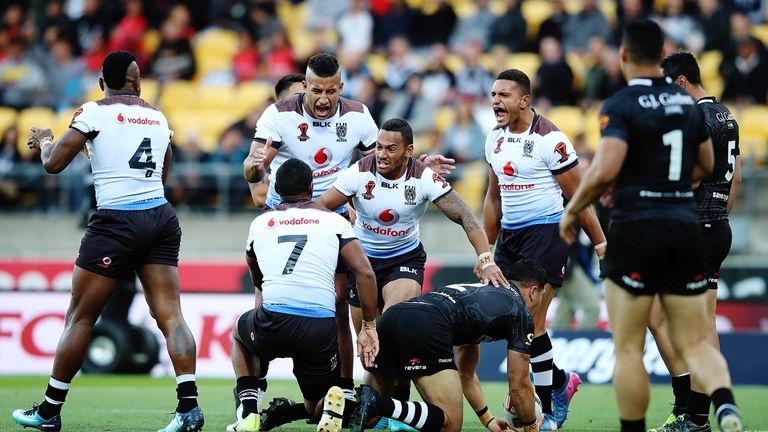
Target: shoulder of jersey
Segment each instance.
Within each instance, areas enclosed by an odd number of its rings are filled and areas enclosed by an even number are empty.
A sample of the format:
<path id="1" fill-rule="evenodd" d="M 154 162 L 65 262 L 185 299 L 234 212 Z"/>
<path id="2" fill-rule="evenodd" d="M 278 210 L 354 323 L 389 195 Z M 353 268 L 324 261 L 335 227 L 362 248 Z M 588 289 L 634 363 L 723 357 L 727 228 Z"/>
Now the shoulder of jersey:
<path id="1" fill-rule="evenodd" d="M 112 96 L 100 99 L 92 102 L 99 106 L 106 106 L 119 104 L 130 105 L 136 105 L 144 108 L 151 109 L 156 111 L 160 111 L 159 109 L 139 97 L 128 96 L 120 95 Z"/>
<path id="2" fill-rule="evenodd" d="M 554 132 L 562 132 L 555 124 L 545 117 L 539 114 L 534 120 L 534 124 L 531 132 L 543 137 L 544 137 Z"/>
<path id="3" fill-rule="evenodd" d="M 354 113 L 365 114 L 365 106 L 363 103 L 342 97 L 339 100 L 339 116 L 341 117 L 350 113 Z"/>
<path id="4" fill-rule="evenodd" d="M 303 115 L 303 108 L 302 106 L 303 94 L 295 94 L 295 95 L 279 100 L 273 104 L 274 108 L 280 113 L 289 113 L 294 112 L 298 114 Z"/>

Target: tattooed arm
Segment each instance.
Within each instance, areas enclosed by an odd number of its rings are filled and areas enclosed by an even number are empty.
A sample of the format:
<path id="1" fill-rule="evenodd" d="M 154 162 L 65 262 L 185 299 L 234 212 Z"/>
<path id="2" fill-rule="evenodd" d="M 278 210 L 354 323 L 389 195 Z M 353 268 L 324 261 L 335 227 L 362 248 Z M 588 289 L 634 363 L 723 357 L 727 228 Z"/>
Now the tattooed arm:
<path id="1" fill-rule="evenodd" d="M 479 223 L 468 206 L 455 191 L 452 190 L 433 203 L 450 219 L 450 220 L 462 226 L 470 242 L 473 246 L 478 256 L 479 261 L 475 268 L 475 271 L 484 283 L 491 283 L 495 286 L 503 285 L 508 287 L 508 282 L 504 277 L 500 270 L 493 262 L 489 244 L 484 230 L 480 227 Z"/>

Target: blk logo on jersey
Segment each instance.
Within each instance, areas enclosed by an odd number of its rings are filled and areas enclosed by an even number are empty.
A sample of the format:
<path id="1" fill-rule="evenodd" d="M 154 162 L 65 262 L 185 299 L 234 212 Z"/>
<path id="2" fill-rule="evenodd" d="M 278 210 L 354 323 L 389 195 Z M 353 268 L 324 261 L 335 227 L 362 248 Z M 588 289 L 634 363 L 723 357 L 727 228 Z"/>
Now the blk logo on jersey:
<path id="1" fill-rule="evenodd" d="M 376 184 L 375 181 L 371 180 L 366 183 L 365 188 L 365 192 L 362 196 L 365 200 L 370 200 L 375 197 L 372 193 L 373 189 L 374 189 Z"/>
<path id="2" fill-rule="evenodd" d="M 347 133 L 347 123 L 336 123 L 337 142 L 345 142 L 347 141 L 346 137 Z"/>
<path id="3" fill-rule="evenodd" d="M 560 163 L 565 163 L 568 159 L 568 154 L 566 144 L 563 142 L 559 142 L 555 147 L 555 148 L 554 152 L 558 154 L 561 158 L 557 161 Z"/>
<path id="4" fill-rule="evenodd" d="M 309 127 L 307 123 L 300 123 L 298 127 L 300 134 L 298 137 L 299 141 L 303 142 L 308 141 L 309 137 L 307 134 L 308 130 L 308 126 Z"/>
<path id="5" fill-rule="evenodd" d="M 376 219 L 381 225 L 385 226 L 389 226 L 393 225 L 399 221 L 400 215 L 396 210 L 392 209 L 386 209 L 381 211 L 376 214 Z"/>
<path id="6" fill-rule="evenodd" d="M 333 159 L 333 155 L 329 148 L 321 147 L 315 151 L 313 155 L 310 157 L 310 161 L 311 165 L 315 168 L 323 168 L 329 165 Z"/>

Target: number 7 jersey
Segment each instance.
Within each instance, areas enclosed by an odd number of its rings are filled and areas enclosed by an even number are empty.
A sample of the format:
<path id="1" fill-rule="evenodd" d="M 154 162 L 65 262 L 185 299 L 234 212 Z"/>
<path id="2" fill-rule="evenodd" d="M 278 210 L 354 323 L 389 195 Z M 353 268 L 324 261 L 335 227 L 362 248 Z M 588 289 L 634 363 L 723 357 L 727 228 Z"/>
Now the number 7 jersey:
<path id="1" fill-rule="evenodd" d="M 165 201 L 162 174 L 165 155 L 172 135 L 166 118 L 163 113 L 138 97 L 129 95 L 119 95 L 83 104 L 74 114 L 70 127 L 85 135 L 88 139 L 86 144 L 90 154 L 96 194 L 97 207 L 101 209 L 134 210 L 153 207 Z"/>

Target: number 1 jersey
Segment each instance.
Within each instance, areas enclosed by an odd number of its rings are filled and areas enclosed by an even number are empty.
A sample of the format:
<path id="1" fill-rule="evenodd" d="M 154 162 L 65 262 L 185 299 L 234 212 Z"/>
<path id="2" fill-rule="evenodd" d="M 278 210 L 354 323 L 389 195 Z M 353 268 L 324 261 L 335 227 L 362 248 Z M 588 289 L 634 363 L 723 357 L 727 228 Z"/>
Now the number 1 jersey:
<path id="1" fill-rule="evenodd" d="M 165 202 L 162 174 L 165 155 L 172 135 L 166 118 L 163 113 L 138 97 L 129 95 L 119 95 L 83 104 L 74 114 L 70 127 L 84 134 L 88 139 L 86 144 L 90 154 L 96 194 L 97 207 L 101 209 L 136 210 L 154 207 Z"/>

